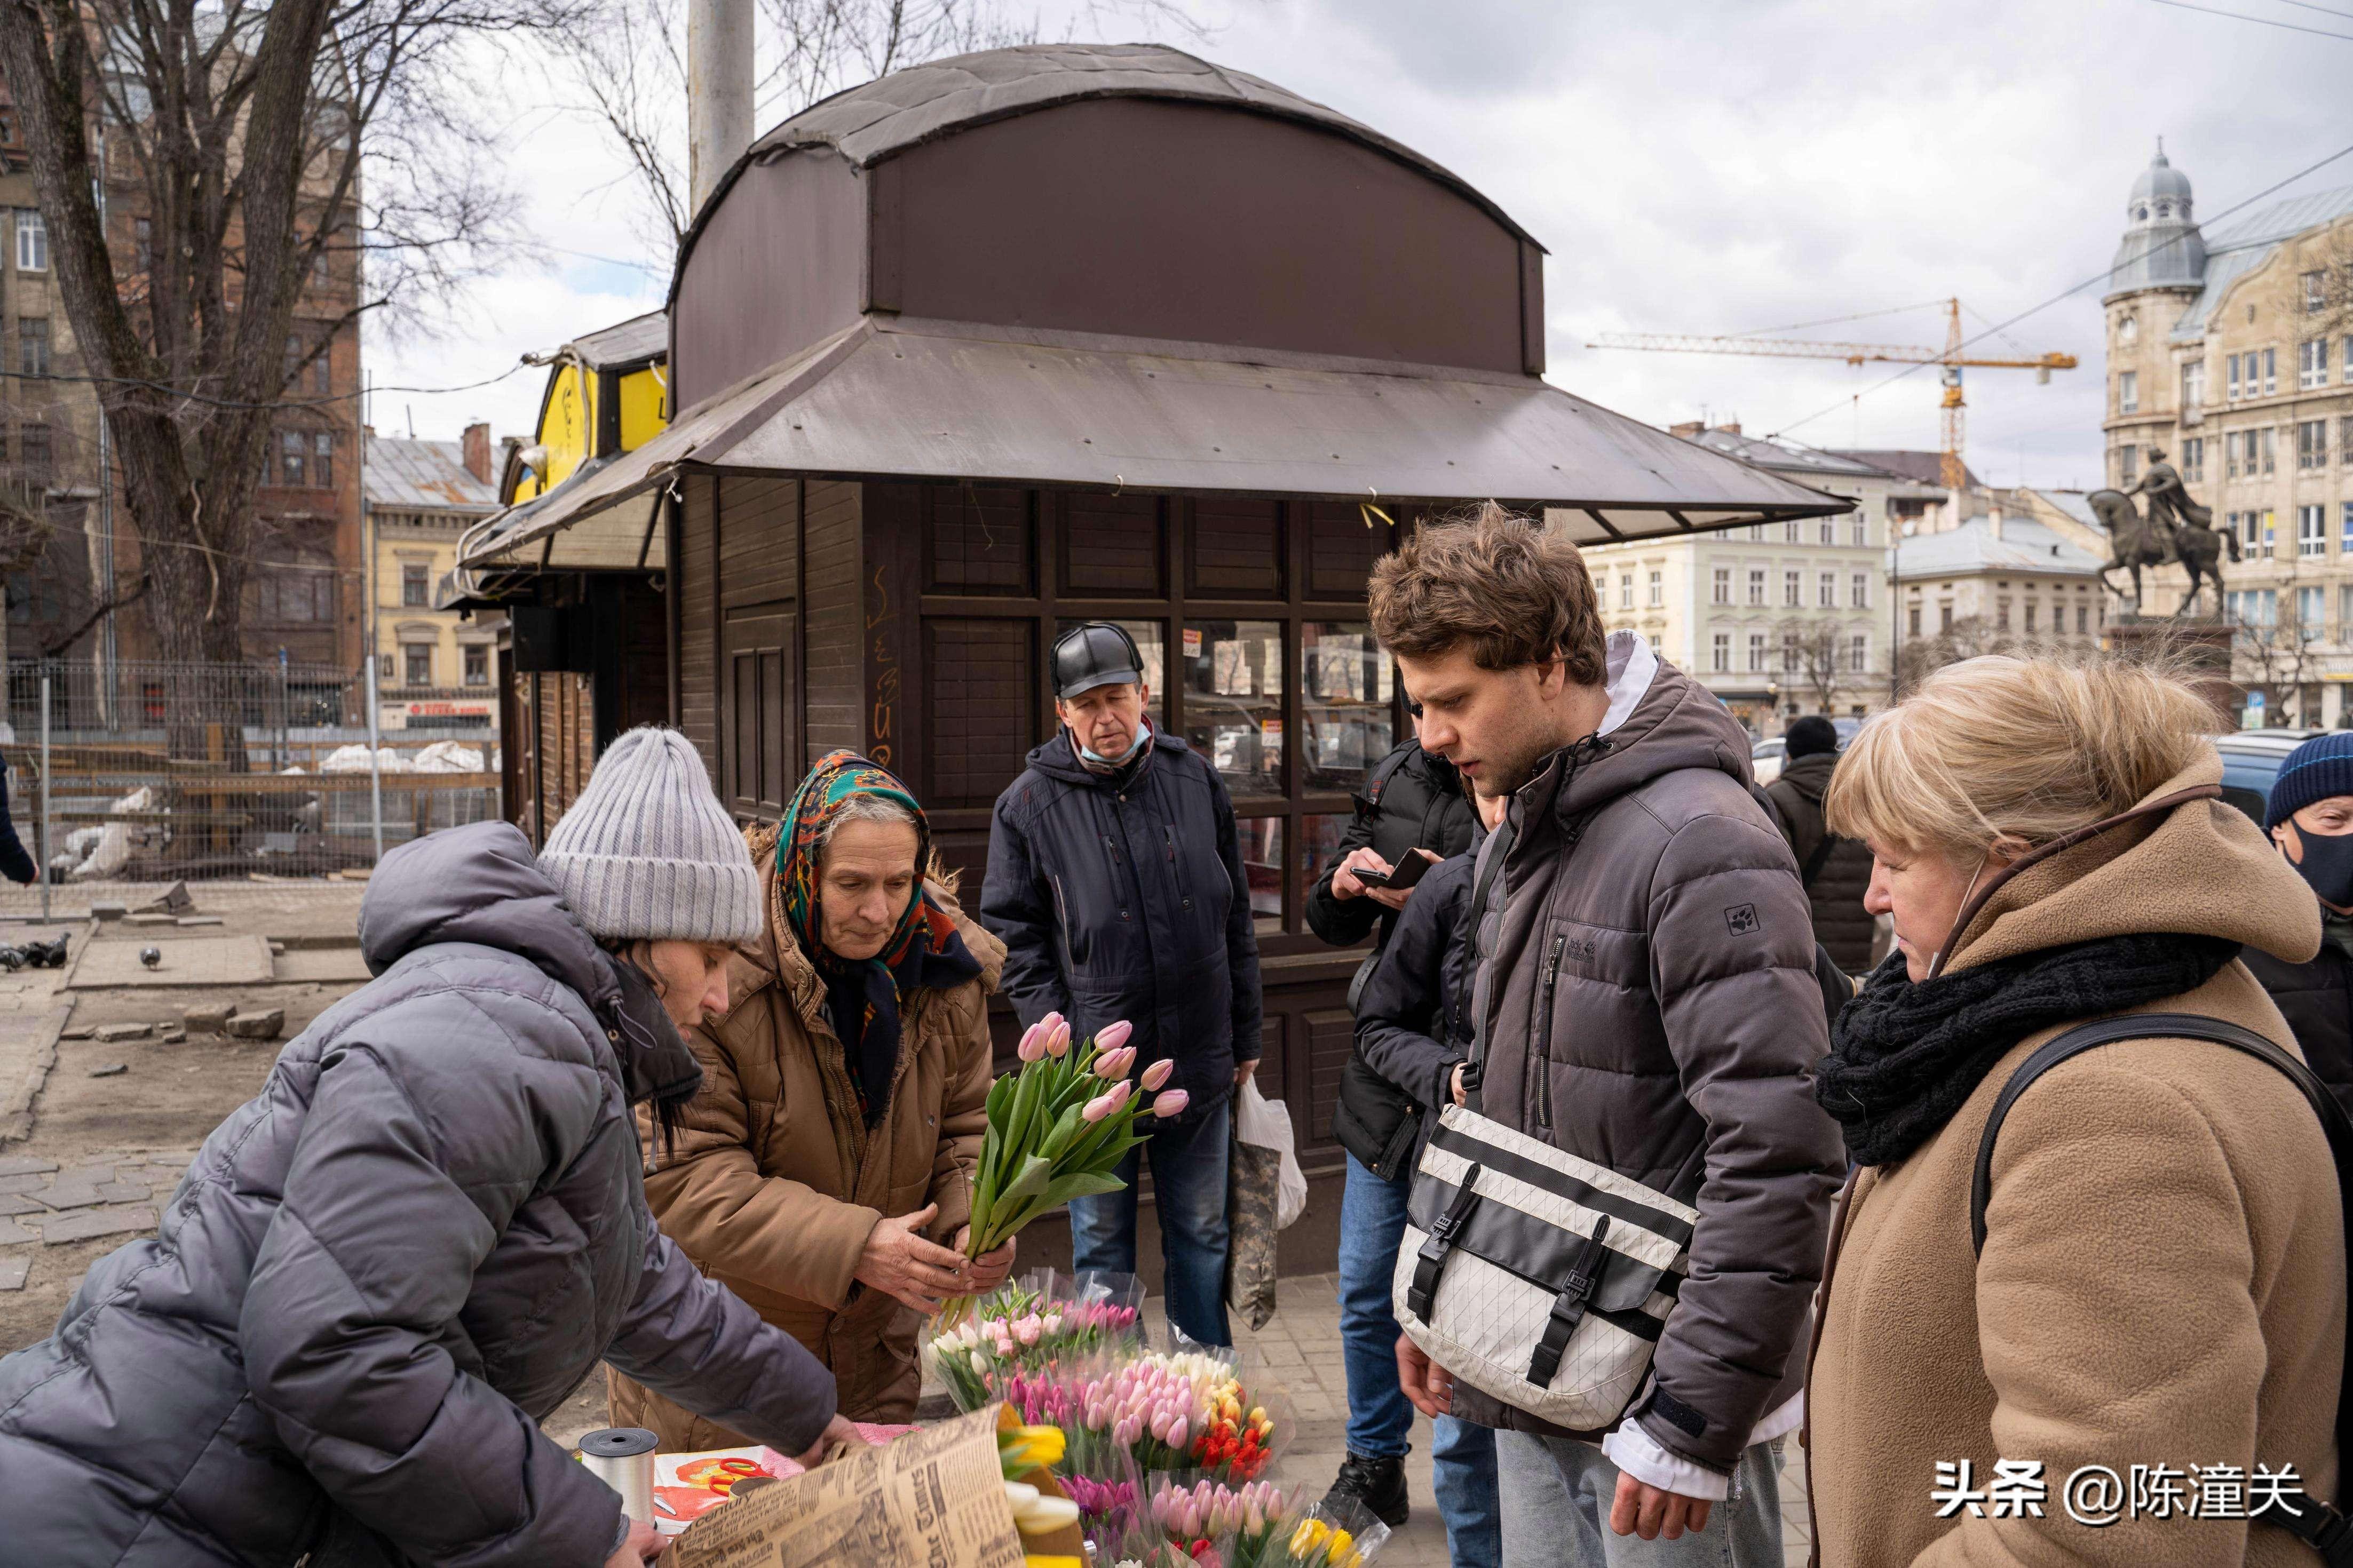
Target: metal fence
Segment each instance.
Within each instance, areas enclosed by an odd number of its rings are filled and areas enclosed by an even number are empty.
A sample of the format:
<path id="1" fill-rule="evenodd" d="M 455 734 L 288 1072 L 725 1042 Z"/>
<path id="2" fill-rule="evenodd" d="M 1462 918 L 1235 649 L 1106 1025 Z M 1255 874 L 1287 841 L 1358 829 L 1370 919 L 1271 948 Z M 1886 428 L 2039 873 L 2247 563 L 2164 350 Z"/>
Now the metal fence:
<path id="1" fill-rule="evenodd" d="M 81 659 L 11 661 L 5 684 L 10 803 L 19 835 L 57 881 L 324 877 L 372 867 L 379 851 L 438 828 L 496 817 L 500 810 L 498 734 L 480 728 L 373 732 L 370 683 L 353 671 L 290 664 L 182 665 L 119 661 L 110 669 Z"/>

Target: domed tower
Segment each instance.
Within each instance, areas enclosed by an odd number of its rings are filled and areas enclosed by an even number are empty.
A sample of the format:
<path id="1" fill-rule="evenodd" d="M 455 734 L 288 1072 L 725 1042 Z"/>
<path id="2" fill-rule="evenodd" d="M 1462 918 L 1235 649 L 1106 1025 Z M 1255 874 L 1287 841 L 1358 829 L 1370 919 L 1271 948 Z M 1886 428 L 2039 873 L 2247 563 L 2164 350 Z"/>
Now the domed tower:
<path id="1" fill-rule="evenodd" d="M 2152 447 L 2178 456 L 2179 426 L 2200 420 L 2194 405 L 2202 399 L 2202 349 L 2178 350 L 2171 341 L 2174 327 L 2203 286 L 2207 250 L 2194 218 L 2190 181 L 2166 158 L 2160 139 L 2155 155 L 2135 182 L 2126 206 L 2126 226 L 2114 260 L 2105 298 L 2107 482 L 2128 490 L 2146 469 Z"/>

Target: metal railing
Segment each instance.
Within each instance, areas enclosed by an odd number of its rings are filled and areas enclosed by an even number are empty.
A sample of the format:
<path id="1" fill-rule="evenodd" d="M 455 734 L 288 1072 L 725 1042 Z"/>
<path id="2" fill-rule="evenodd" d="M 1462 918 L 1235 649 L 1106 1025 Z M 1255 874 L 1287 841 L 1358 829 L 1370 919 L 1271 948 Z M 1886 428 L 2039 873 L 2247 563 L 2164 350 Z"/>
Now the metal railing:
<path id="1" fill-rule="evenodd" d="M 372 868 L 383 849 L 438 828 L 492 818 L 500 812 L 498 735 L 477 727 L 375 732 L 375 709 L 364 674 L 286 662 L 250 665 L 118 662 L 111 671 L 82 659 L 11 661 L 5 680 L 11 801 L 19 830 L 53 881 L 322 877 Z"/>

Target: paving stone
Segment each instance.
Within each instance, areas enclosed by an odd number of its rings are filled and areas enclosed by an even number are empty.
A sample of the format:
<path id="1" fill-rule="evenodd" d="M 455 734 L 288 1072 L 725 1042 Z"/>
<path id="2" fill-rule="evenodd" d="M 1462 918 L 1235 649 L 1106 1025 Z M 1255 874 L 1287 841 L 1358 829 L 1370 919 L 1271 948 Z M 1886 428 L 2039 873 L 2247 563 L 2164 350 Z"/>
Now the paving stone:
<path id="1" fill-rule="evenodd" d="M 144 1183 L 119 1179 L 114 1182 L 100 1185 L 93 1189 L 102 1200 L 111 1203 L 129 1202 L 132 1203 L 148 1202 L 153 1196 L 153 1189 Z"/>
<path id="2" fill-rule="evenodd" d="M 185 1026 L 188 1030 L 216 1033 L 222 1032 L 236 1010 L 233 1002 L 201 1005 L 185 1009 L 182 1016 Z"/>
<path id="3" fill-rule="evenodd" d="M 45 1205 L 31 1197 L 16 1194 L 0 1194 L 0 1216 L 44 1213 L 49 1212 Z"/>
<path id="4" fill-rule="evenodd" d="M 128 923 L 138 926 L 177 925 L 177 917 L 166 912 L 140 912 L 128 916 Z"/>
<path id="5" fill-rule="evenodd" d="M 104 922 L 119 921 L 126 918 L 129 912 L 127 904 L 117 901 L 93 901 L 90 907 L 90 917 L 96 921 Z"/>
<path id="6" fill-rule="evenodd" d="M 105 1200 L 97 1190 L 97 1184 L 78 1184 L 57 1185 L 33 1194 L 50 1210 L 67 1210 L 102 1204 Z"/>
<path id="7" fill-rule="evenodd" d="M 265 1012 L 251 1015 L 238 1014 L 228 1020 L 226 1032 L 233 1037 L 269 1040 L 277 1039 L 284 1027 L 284 1014 L 282 1009 L 271 1009 Z"/>
<path id="8" fill-rule="evenodd" d="M 117 1235 L 152 1230 L 157 1224 L 156 1211 L 151 1206 L 137 1205 L 89 1210 L 48 1222 L 43 1226 L 41 1240 L 50 1246 Z"/>
<path id="9" fill-rule="evenodd" d="M 0 1157 L 0 1178 L 52 1173 L 58 1169 L 56 1162 L 28 1156 L 18 1155 Z"/>
<path id="10" fill-rule="evenodd" d="M 0 1217 L 0 1245 L 10 1245 L 33 1242 L 41 1238 L 34 1232 L 26 1229 L 11 1218 Z"/>
<path id="11" fill-rule="evenodd" d="M 0 1292 L 19 1290 L 23 1288 L 28 1276 L 31 1258 L 28 1254 L 10 1258 L 0 1258 Z"/>
<path id="12" fill-rule="evenodd" d="M 224 917 L 216 916 L 180 916 L 175 922 L 179 927 L 199 927 L 220 926 L 225 923 Z"/>
<path id="13" fill-rule="evenodd" d="M 59 1036 L 60 1040 L 77 1041 L 91 1039 L 95 1032 L 94 1026 L 76 1026 L 61 1030 Z"/>
<path id="14" fill-rule="evenodd" d="M 145 1023 L 126 1023 L 97 1026 L 91 1037 L 100 1043 L 114 1043 L 148 1037 L 151 1032 L 151 1026 Z"/>
<path id="15" fill-rule="evenodd" d="M 187 1030 L 184 1027 L 174 1027 L 165 1030 L 159 1037 L 161 1043 L 167 1044 L 185 1043 L 187 1037 Z"/>
<path id="16" fill-rule="evenodd" d="M 90 1069 L 89 1076 L 92 1078 L 104 1078 L 125 1075 L 129 1070 L 127 1063 L 114 1063 L 95 1067 Z"/>
<path id="17" fill-rule="evenodd" d="M 0 1194 L 33 1193 L 51 1184 L 49 1178 L 44 1174 L 29 1173 L 0 1176 Z"/>

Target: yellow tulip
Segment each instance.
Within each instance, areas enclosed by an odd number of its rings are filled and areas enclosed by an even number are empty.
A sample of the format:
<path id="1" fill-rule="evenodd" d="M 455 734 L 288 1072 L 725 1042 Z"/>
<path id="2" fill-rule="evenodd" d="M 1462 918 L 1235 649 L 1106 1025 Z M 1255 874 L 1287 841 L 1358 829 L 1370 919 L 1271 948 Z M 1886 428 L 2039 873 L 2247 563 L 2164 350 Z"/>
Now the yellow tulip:
<path id="1" fill-rule="evenodd" d="M 1025 1554 L 1024 1561 L 1025 1568 L 1085 1568 L 1082 1559 L 1072 1555 Z"/>
<path id="2" fill-rule="evenodd" d="M 1330 1554 L 1335 1561 L 1348 1551 L 1352 1543 L 1352 1536 L 1345 1530 L 1335 1530 L 1333 1533 L 1330 1542 Z"/>

